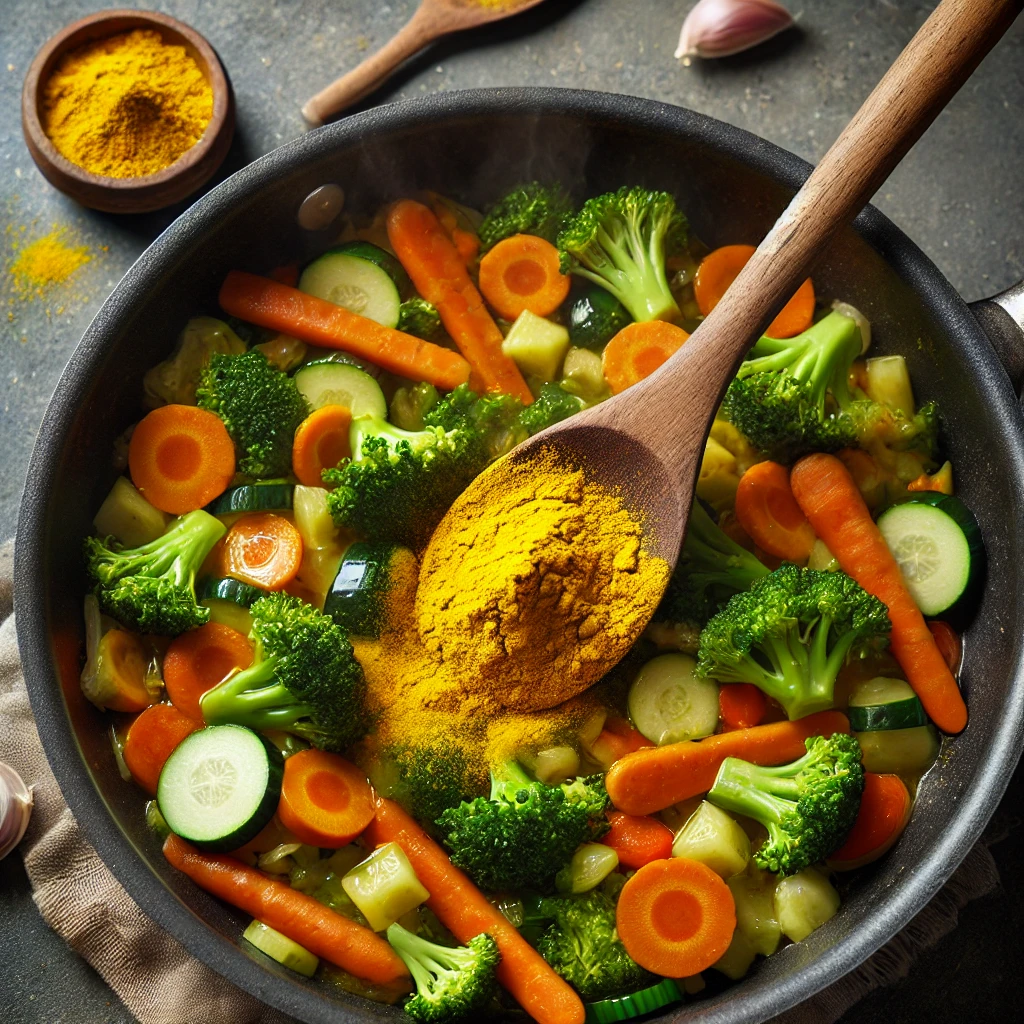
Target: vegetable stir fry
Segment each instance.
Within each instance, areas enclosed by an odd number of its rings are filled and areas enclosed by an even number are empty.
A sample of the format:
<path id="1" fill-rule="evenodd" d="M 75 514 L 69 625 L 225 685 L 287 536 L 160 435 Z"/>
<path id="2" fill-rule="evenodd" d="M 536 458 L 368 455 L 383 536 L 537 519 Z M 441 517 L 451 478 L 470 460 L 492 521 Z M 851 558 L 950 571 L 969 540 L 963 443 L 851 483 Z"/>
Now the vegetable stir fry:
<path id="1" fill-rule="evenodd" d="M 401 198 L 370 219 L 349 218 L 333 246 L 307 265 L 233 270 L 221 285 L 221 314 L 188 321 L 176 351 L 145 376 L 145 415 L 132 429 L 121 469 L 86 541 L 84 696 L 109 713 L 117 763 L 151 798 L 146 814 L 173 866 L 253 919 L 243 938 L 291 970 L 403 1010 L 424 1024 L 480 1020 L 518 1005 L 541 1024 L 628 1019 L 739 979 L 783 945 L 802 941 L 836 913 L 853 874 L 895 847 L 943 734 L 962 731 L 968 714 L 959 690 L 959 634 L 975 602 L 985 554 L 975 517 L 956 496 L 934 402 L 917 403 L 904 357 L 872 353 L 868 319 L 805 282 L 740 365 L 708 437 L 685 545 L 654 618 L 625 660 L 582 694 L 522 701 L 497 682 L 477 679 L 433 636 L 420 559 L 438 524 L 469 484 L 526 438 L 640 382 L 681 348 L 754 251 L 748 244 L 706 250 L 670 194 L 629 185 L 601 196 L 572 196 L 558 183 L 524 182 L 480 212 L 435 193 Z M 573 571 L 545 548 L 550 570 L 536 589 L 510 549 L 490 560 L 503 604 L 479 618 L 467 600 L 459 651 L 524 635 L 500 616 L 542 617 L 546 601 L 574 602 Z M 592 604 L 602 575 L 633 566 L 641 543 L 611 530 L 585 573 Z M 544 492 L 551 466 L 537 471 L 554 532 L 573 536 L 572 487 Z M 475 578 L 451 564 L 446 583 L 472 590 Z M 539 644 L 533 665 L 558 653 Z"/>

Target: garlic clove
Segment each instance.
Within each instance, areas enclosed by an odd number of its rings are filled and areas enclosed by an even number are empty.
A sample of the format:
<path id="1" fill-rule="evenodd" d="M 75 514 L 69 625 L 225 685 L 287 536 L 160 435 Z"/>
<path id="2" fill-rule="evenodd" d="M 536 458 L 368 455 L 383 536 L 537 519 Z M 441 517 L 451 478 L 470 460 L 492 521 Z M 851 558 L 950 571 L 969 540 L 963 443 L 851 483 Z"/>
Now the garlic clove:
<path id="1" fill-rule="evenodd" d="M 22 839 L 30 818 L 33 801 L 32 793 L 15 771 L 5 763 L 0 762 L 0 860 L 12 851 Z"/>
<path id="2" fill-rule="evenodd" d="M 794 20 L 788 10 L 771 0 L 699 0 L 684 20 L 678 46 L 674 56 L 680 58 L 696 56 L 711 58 L 728 56 L 758 45 L 794 24 Z"/>

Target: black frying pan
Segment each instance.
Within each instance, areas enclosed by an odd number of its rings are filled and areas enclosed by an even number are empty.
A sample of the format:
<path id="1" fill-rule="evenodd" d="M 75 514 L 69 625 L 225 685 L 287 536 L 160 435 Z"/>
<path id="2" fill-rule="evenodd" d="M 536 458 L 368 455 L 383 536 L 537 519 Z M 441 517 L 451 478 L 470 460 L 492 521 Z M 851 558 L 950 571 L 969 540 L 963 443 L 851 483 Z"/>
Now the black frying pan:
<path id="1" fill-rule="evenodd" d="M 811 169 L 805 162 L 741 130 L 677 107 L 629 97 L 545 89 L 504 89 L 455 93 L 374 109 L 296 140 L 238 172 L 185 213 L 139 259 L 100 310 L 57 386 L 38 436 L 21 510 L 16 553 L 17 628 L 34 712 L 51 765 L 78 822 L 112 871 L 143 909 L 199 958 L 242 988 L 310 1024 L 400 1017 L 399 1010 L 336 994 L 300 978 L 238 942 L 245 920 L 168 867 L 143 820 L 143 794 L 119 778 L 102 718 L 80 694 L 83 576 L 79 551 L 95 510 L 115 478 L 110 452 L 116 435 L 139 417 L 143 371 L 167 354 L 187 317 L 216 311 L 217 287 L 231 267 L 258 271 L 308 257 L 323 248 L 330 235 L 303 232 L 295 213 L 308 192 L 329 181 L 343 185 L 350 209 L 371 210 L 413 189 L 434 188 L 478 206 L 527 177 L 558 178 L 582 196 L 633 182 L 675 192 L 699 237 L 711 245 L 759 241 Z M 664 1019 L 751 1023 L 771 1017 L 843 976 L 902 928 L 942 885 L 978 837 L 1010 778 L 1022 746 L 1024 558 L 1024 424 L 1014 391 L 1024 370 L 1024 331 L 995 303 L 979 309 L 992 338 L 927 258 L 885 218 L 870 207 L 839 237 L 813 276 L 820 295 L 841 297 L 863 310 L 872 322 L 875 351 L 905 354 L 919 396 L 940 402 L 960 494 L 978 515 L 988 550 L 989 577 L 981 607 L 966 635 L 963 678 L 972 720 L 924 779 L 912 822 L 885 860 L 849 879 L 842 909 L 828 924 L 758 965 L 741 984 L 665 1015 Z"/>

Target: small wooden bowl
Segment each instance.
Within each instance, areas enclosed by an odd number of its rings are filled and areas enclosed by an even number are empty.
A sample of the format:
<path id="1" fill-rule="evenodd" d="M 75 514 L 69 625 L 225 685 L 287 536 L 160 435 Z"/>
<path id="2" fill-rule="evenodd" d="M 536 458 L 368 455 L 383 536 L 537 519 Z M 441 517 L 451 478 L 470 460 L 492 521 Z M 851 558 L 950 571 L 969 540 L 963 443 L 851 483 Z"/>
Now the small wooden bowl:
<path id="1" fill-rule="evenodd" d="M 22 124 L 24 137 L 31 156 L 46 179 L 58 189 L 87 207 L 113 213 L 142 213 L 164 208 L 189 196 L 209 180 L 226 157 L 234 132 L 234 103 L 230 85 L 218 57 L 208 42 L 192 28 L 162 13 L 128 10 L 101 11 L 73 23 L 51 38 L 38 53 L 26 75 L 22 95 Z M 197 63 L 213 92 L 213 115 L 201 139 L 172 164 L 157 173 L 131 178 L 114 178 L 91 173 L 62 156 L 43 130 L 41 115 L 42 91 L 56 64 L 67 52 L 87 43 L 139 28 L 156 29 L 167 43 L 182 46 Z"/>

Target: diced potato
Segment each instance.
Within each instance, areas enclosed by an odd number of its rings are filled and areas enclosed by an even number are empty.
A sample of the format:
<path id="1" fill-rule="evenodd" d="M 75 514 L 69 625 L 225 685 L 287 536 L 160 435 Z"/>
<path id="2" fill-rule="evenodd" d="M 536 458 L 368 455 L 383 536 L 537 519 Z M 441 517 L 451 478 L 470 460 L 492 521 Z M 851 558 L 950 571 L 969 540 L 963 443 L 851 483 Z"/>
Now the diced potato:
<path id="1" fill-rule="evenodd" d="M 618 867 L 619 859 L 615 850 L 600 843 L 585 843 L 578 848 L 569 864 L 559 872 L 556 878 L 556 885 L 559 891 L 575 894 L 581 894 L 597 887 L 613 871 Z"/>
<path id="2" fill-rule="evenodd" d="M 732 980 L 738 980 L 745 976 L 756 956 L 756 951 L 746 936 L 738 928 L 734 931 L 732 940 L 725 953 L 711 966 L 716 970 Z"/>
<path id="3" fill-rule="evenodd" d="M 683 827 L 700 805 L 703 798 L 698 795 L 666 808 L 655 815 L 675 834 Z"/>
<path id="4" fill-rule="evenodd" d="M 405 914 L 430 898 L 430 892 L 422 885 L 403 850 L 393 841 L 378 848 L 365 860 L 346 874 L 342 880 L 343 888 L 374 931 L 383 931 Z"/>
<path id="5" fill-rule="evenodd" d="M 713 437 L 708 437 L 696 487 L 697 495 L 717 510 L 730 507 L 734 504 L 736 491 L 739 483 L 739 474 L 736 457 Z"/>
<path id="6" fill-rule="evenodd" d="M 566 744 L 542 750 L 531 759 L 529 766 L 539 780 L 547 785 L 555 785 L 572 778 L 575 778 L 579 771 L 580 762 L 578 752 L 572 747 Z"/>
<path id="7" fill-rule="evenodd" d="M 134 548 L 150 542 L 163 534 L 167 528 L 169 517 L 149 503 L 126 477 L 119 477 L 92 520 L 99 536 L 112 536 L 127 548 Z"/>
<path id="8" fill-rule="evenodd" d="M 737 821 L 721 809 L 705 800 L 697 808 L 675 838 L 672 850 L 673 856 L 693 859 L 705 864 L 722 877 L 727 878 L 744 870 L 751 856 L 750 840 Z"/>
<path id="9" fill-rule="evenodd" d="M 524 375 L 542 382 L 550 382 L 556 379 L 570 345 L 569 333 L 566 328 L 525 309 L 514 322 L 502 344 L 503 353 L 513 360 Z"/>
<path id="10" fill-rule="evenodd" d="M 717 418 L 713 421 L 710 431 L 710 436 L 735 457 L 737 474 L 741 476 L 751 465 L 763 460 L 763 456 L 759 452 L 733 424 L 723 419 Z"/>
<path id="11" fill-rule="evenodd" d="M 563 385 L 572 385 L 567 389 L 587 401 L 597 401 L 608 394 L 608 387 L 603 375 L 602 361 L 599 353 L 580 347 L 571 347 L 565 355 L 562 369 Z"/>
<path id="12" fill-rule="evenodd" d="M 899 355 L 891 355 L 872 358 L 866 361 L 867 395 L 872 400 L 904 414 L 908 418 L 913 417 L 915 413 L 915 402 L 910 377 L 904 357 Z"/>
<path id="13" fill-rule="evenodd" d="M 814 868 L 809 868 L 781 880 L 776 887 L 774 899 L 776 917 L 783 933 L 794 942 L 800 942 L 836 914 L 840 905 L 839 894 L 824 875 Z"/>
<path id="14" fill-rule="evenodd" d="M 825 543 L 821 539 L 816 539 L 809 557 L 807 567 L 811 569 L 827 571 L 835 571 L 839 569 L 838 562 Z"/>
<path id="15" fill-rule="evenodd" d="M 745 872 L 735 875 L 727 881 L 734 898 L 738 931 L 742 932 L 756 952 L 766 956 L 775 952 L 781 940 L 781 928 L 775 914 L 774 897 L 776 885 L 776 878 L 751 864 Z"/>

